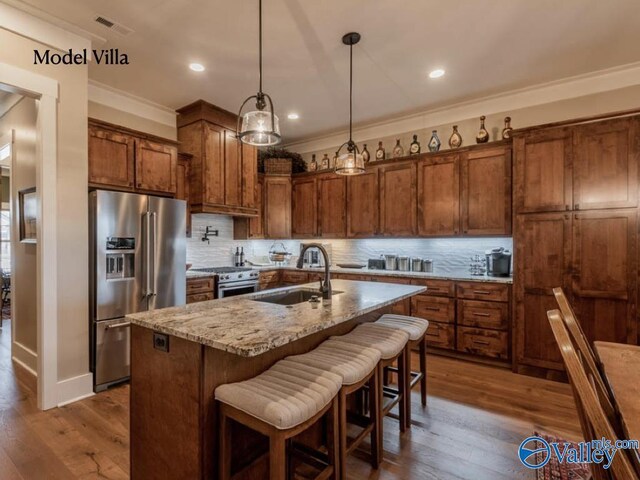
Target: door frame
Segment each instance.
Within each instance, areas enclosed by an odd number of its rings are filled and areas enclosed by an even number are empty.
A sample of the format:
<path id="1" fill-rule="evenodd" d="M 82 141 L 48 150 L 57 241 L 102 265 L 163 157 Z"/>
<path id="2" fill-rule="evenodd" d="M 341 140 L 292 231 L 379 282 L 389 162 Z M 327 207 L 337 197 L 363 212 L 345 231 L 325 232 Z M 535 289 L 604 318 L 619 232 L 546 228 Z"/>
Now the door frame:
<path id="1" fill-rule="evenodd" d="M 37 407 L 44 410 L 58 406 L 58 370 L 57 339 L 58 335 L 57 274 L 57 219 L 56 214 L 57 192 L 57 107 L 59 86 L 58 81 L 12 65 L 0 62 L 0 83 L 16 89 L 19 93 L 38 99 L 38 113 L 36 125 L 36 145 L 37 237 L 38 241 L 36 249 L 37 279 Z"/>

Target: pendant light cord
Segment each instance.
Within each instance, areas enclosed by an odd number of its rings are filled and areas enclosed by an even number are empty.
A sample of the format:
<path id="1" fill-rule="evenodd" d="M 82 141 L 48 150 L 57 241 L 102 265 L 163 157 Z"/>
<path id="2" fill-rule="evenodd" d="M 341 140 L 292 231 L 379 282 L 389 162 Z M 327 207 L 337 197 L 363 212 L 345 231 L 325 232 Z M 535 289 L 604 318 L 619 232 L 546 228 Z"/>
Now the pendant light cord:
<path id="1" fill-rule="evenodd" d="M 353 143 L 352 138 L 352 121 L 353 99 L 353 43 L 350 46 L 350 90 L 349 94 L 350 98 L 350 112 L 349 135 L 349 140 L 350 144 Z"/>
<path id="2" fill-rule="evenodd" d="M 259 92 L 262 93 L 262 0 L 259 0 Z"/>

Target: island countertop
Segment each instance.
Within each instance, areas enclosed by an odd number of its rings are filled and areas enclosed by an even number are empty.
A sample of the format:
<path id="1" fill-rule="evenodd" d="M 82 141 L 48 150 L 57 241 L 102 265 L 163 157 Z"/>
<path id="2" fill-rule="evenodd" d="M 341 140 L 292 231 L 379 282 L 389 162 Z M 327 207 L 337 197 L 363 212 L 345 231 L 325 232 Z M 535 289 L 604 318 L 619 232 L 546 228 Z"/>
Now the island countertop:
<path id="1" fill-rule="evenodd" d="M 427 287 L 396 284 L 341 280 L 336 279 L 331 282 L 334 291 L 343 292 L 334 295 L 330 304 L 304 302 L 289 306 L 256 301 L 258 298 L 301 289 L 317 289 L 317 283 L 312 283 L 275 289 L 267 291 L 128 315 L 126 319 L 133 324 L 245 357 L 254 357 L 281 346 L 341 323 L 390 305 L 425 291 Z"/>

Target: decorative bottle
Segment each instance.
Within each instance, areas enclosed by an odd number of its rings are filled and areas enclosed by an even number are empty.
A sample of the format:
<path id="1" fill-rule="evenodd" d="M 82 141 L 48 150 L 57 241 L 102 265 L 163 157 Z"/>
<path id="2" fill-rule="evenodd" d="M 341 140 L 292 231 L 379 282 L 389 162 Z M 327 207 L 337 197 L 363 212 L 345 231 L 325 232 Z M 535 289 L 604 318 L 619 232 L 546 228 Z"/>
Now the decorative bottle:
<path id="1" fill-rule="evenodd" d="M 413 140 L 410 145 L 410 155 L 415 155 L 420 153 L 421 149 L 420 143 L 418 142 L 416 133 L 413 136 Z"/>
<path id="2" fill-rule="evenodd" d="M 234 266 L 239 267 L 240 265 L 240 256 L 239 247 L 236 247 L 236 250 L 234 256 Z"/>
<path id="3" fill-rule="evenodd" d="M 384 150 L 382 141 L 378 141 L 378 147 L 376 151 L 375 157 L 377 161 L 384 160 L 386 156 L 385 149 Z"/>
<path id="4" fill-rule="evenodd" d="M 508 116 L 504 118 L 505 125 L 502 131 L 502 139 L 510 139 L 512 130 L 513 130 L 511 126 L 511 117 Z"/>
<path id="5" fill-rule="evenodd" d="M 461 147 L 463 142 L 462 138 L 458 131 L 458 127 L 459 126 L 455 125 L 453 127 L 453 131 L 449 139 L 449 144 L 450 148 L 455 149 Z"/>
<path id="6" fill-rule="evenodd" d="M 328 170 L 330 166 L 330 160 L 327 153 L 324 153 L 324 155 L 322 159 L 321 160 L 320 169 L 323 170 Z"/>
<path id="7" fill-rule="evenodd" d="M 364 144 L 363 149 L 361 153 L 362 156 L 365 164 L 369 163 L 370 159 L 370 153 L 367 149 L 367 144 Z"/>
<path id="8" fill-rule="evenodd" d="M 428 144 L 428 148 L 430 152 L 438 152 L 441 146 L 441 142 L 437 134 L 437 130 L 433 130 Z"/>
<path id="9" fill-rule="evenodd" d="M 318 166 L 316 158 L 316 154 L 312 154 L 312 159 L 309 166 L 309 171 L 313 172 L 317 171 L 318 167 Z"/>
<path id="10" fill-rule="evenodd" d="M 476 142 L 479 144 L 483 143 L 487 143 L 489 139 L 489 132 L 486 130 L 485 125 L 485 119 L 486 117 L 484 115 L 480 117 L 480 128 L 476 136 Z"/>
<path id="11" fill-rule="evenodd" d="M 239 262 L 239 266 L 242 267 L 245 265 L 245 260 L 244 247 L 240 247 L 240 253 Z"/>
<path id="12" fill-rule="evenodd" d="M 393 150 L 392 154 L 393 158 L 399 158 L 403 156 L 404 156 L 404 150 L 400 143 L 400 139 L 396 139 L 396 144 Z"/>

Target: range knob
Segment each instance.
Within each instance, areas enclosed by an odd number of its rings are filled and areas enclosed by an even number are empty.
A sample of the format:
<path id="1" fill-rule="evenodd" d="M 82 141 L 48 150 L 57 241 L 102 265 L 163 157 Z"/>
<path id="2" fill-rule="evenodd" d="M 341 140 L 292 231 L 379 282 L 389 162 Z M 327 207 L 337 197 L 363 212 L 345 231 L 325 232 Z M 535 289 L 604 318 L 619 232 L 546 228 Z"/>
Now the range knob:
<path id="1" fill-rule="evenodd" d="M 239 278 L 243 278 L 243 274 L 239 274 L 238 277 Z"/>
<path id="2" fill-rule="evenodd" d="M 222 278 L 228 280 L 230 277 L 231 276 L 227 275 Z"/>

